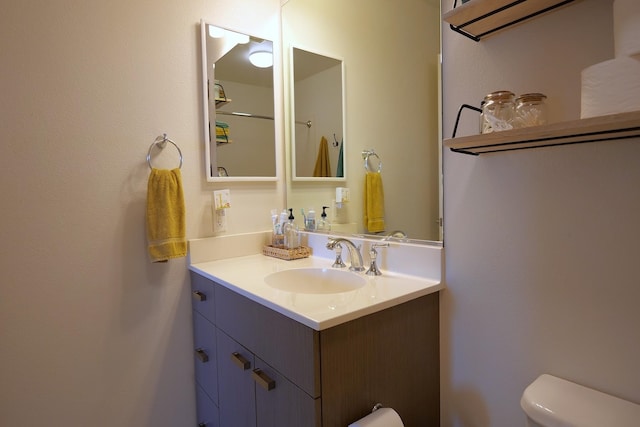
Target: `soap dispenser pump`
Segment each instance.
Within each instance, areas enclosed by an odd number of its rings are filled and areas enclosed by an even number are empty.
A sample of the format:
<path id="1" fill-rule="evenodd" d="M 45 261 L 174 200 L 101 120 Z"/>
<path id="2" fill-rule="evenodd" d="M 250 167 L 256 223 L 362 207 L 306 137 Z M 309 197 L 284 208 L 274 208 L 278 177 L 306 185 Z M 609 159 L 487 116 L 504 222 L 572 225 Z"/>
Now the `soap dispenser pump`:
<path id="1" fill-rule="evenodd" d="M 289 208 L 289 213 L 288 222 L 284 226 L 284 242 L 285 248 L 290 249 L 296 248 L 300 246 L 300 238 L 299 234 L 298 229 L 294 221 L 296 219 L 293 215 L 293 209 Z"/>
<path id="2" fill-rule="evenodd" d="M 322 209 L 321 219 L 318 221 L 317 226 L 317 230 L 320 231 L 328 232 L 331 230 L 331 226 L 329 221 L 327 219 L 326 209 L 330 208 L 327 206 L 323 206 Z"/>

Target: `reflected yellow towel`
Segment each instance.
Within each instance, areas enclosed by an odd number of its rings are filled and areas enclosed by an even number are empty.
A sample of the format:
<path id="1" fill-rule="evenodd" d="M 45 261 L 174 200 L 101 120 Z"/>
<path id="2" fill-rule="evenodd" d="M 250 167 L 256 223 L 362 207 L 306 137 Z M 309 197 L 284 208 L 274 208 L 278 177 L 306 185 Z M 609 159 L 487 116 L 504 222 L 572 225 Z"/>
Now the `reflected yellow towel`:
<path id="1" fill-rule="evenodd" d="M 165 262 L 169 259 L 186 256 L 187 246 L 185 235 L 185 208 L 181 174 L 179 169 L 170 170 L 153 168 L 150 174 L 148 182 L 146 220 L 147 227 L 148 251 L 152 262 Z"/>
<path id="2" fill-rule="evenodd" d="M 331 171 L 329 155 L 328 148 L 328 143 L 324 135 L 321 139 L 320 145 L 314 169 L 313 177 L 332 177 Z"/>
<path id="3" fill-rule="evenodd" d="M 369 232 L 379 232 L 384 231 L 385 227 L 384 212 L 384 194 L 381 174 L 377 172 L 367 172 L 366 175 L 364 201 L 364 223 Z"/>

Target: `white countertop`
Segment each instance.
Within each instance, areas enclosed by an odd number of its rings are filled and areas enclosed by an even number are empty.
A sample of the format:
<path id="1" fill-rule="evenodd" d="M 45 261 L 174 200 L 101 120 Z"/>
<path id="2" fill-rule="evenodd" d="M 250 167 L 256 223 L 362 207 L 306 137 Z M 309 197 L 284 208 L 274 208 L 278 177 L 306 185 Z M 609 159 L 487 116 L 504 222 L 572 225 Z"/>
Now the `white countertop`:
<path id="1" fill-rule="evenodd" d="M 230 289 L 305 325 L 316 330 L 322 330 L 399 304 L 441 290 L 444 286 L 440 280 L 430 279 L 384 271 L 382 276 L 368 276 L 363 273 L 355 273 L 366 279 L 366 285 L 353 291 L 333 294 L 308 294 L 282 291 L 269 286 L 264 280 L 268 274 L 288 269 L 310 267 L 330 268 L 333 261 L 329 259 L 315 256 L 298 260 L 286 261 L 258 254 L 190 264 L 189 269 L 213 280 Z"/>

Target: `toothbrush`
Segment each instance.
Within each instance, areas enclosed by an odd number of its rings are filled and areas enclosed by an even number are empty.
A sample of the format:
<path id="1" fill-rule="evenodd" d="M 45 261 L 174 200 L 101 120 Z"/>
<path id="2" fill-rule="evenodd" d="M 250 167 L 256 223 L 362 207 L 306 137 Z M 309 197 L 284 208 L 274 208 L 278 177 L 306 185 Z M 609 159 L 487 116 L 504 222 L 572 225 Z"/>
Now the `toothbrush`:
<path id="1" fill-rule="evenodd" d="M 278 231 L 279 225 L 277 221 L 278 221 L 278 216 L 277 211 L 276 209 L 272 209 L 271 212 L 272 226 L 273 224 L 272 232 L 275 234 L 279 234 Z"/>

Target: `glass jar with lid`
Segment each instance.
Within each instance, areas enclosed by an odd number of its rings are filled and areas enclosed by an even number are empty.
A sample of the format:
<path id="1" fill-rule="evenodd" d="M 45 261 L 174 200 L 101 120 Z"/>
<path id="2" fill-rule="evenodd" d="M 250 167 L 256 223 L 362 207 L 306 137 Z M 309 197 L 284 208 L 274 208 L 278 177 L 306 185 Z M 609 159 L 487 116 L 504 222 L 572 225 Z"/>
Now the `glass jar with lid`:
<path id="1" fill-rule="evenodd" d="M 545 103 L 546 95 L 539 93 L 529 93 L 518 96 L 516 100 L 515 120 L 514 121 L 515 127 L 519 128 L 542 125 L 547 123 L 547 108 Z"/>
<path id="2" fill-rule="evenodd" d="M 515 94 L 509 91 L 496 91 L 485 96 L 482 105 L 482 110 L 480 122 L 480 130 L 482 134 L 490 133 L 500 131 L 508 130 L 513 128 L 513 121 L 515 114 Z"/>

